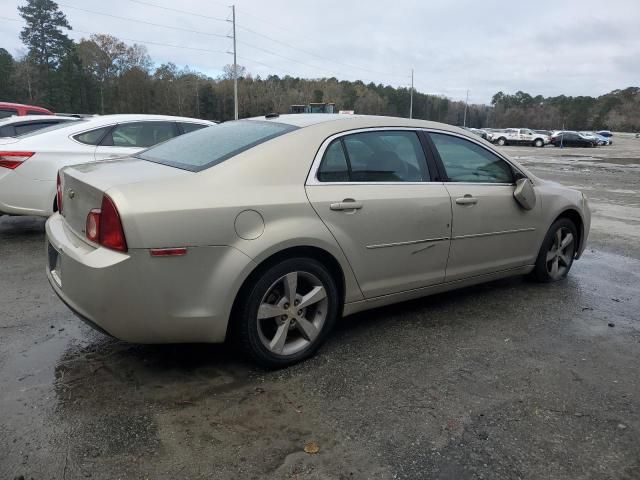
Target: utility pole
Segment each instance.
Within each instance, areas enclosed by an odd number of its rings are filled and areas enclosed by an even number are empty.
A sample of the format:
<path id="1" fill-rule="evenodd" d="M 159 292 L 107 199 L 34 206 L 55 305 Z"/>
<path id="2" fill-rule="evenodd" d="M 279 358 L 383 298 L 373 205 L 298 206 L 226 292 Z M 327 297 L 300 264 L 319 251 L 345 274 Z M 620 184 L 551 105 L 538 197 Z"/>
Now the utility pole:
<path id="1" fill-rule="evenodd" d="M 466 95 L 465 107 L 464 112 L 463 122 L 463 126 L 466 127 L 466 120 L 467 114 L 468 102 L 469 90 L 467 90 Z"/>
<path id="2" fill-rule="evenodd" d="M 234 87 L 234 116 L 235 120 L 238 120 L 238 87 L 237 80 L 238 82 L 237 67 L 237 61 L 236 38 L 236 22 L 235 5 L 231 5 L 232 11 L 233 33 L 233 65 Z"/>
<path id="3" fill-rule="evenodd" d="M 410 100 L 410 107 L 409 118 L 412 119 L 413 107 L 413 100 L 414 80 L 414 71 L 415 70 L 411 69 L 411 81 Z"/>

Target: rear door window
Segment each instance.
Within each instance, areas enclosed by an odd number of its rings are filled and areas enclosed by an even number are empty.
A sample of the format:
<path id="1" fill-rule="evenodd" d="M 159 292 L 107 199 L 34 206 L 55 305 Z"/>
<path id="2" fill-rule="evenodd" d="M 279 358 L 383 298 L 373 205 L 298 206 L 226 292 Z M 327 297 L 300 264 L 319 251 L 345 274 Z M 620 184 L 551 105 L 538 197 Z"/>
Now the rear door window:
<path id="1" fill-rule="evenodd" d="M 173 122 L 150 121 L 146 122 L 134 122 L 119 124 L 114 127 L 104 138 L 99 145 L 103 146 L 125 147 L 132 148 L 147 148 L 175 137 L 178 136 L 177 125 Z"/>
<path id="2" fill-rule="evenodd" d="M 107 126 L 81 133 L 73 137 L 76 141 L 89 145 L 97 145 L 104 136 L 108 130 L 112 129 L 112 126 Z"/>
<path id="3" fill-rule="evenodd" d="M 416 131 L 391 130 L 389 131 L 374 131 L 350 134 L 334 141 L 326 151 L 318 173 L 318 180 L 326 182 L 335 181 L 342 181 L 346 177 L 353 182 L 421 182 L 429 180 L 429 174 L 423 149 Z M 347 172 L 343 161 L 343 154 L 346 160 Z M 340 144 L 345 151 L 340 152 Z"/>

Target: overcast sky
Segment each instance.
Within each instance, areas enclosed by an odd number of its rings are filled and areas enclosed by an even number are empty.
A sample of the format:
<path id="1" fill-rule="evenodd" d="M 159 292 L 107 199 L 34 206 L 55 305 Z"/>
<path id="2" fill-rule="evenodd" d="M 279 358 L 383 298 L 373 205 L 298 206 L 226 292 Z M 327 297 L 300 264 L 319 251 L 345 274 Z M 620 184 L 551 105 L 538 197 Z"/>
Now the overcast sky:
<path id="1" fill-rule="evenodd" d="M 600 95 L 614 89 L 640 85 L 640 0 L 559 0 L 534 2 L 477 0 L 329 0 L 315 1 L 271 0 L 237 0 L 238 62 L 254 75 L 287 74 L 311 78 L 335 76 L 340 79 L 371 81 L 397 86 L 409 84 L 411 68 L 415 69 L 415 88 L 421 91 L 463 100 L 468 88 L 470 103 L 484 103 L 499 90 L 510 93 L 520 90 L 536 95 Z M 217 77 L 225 64 L 232 63 L 230 32 L 230 0 L 65 0 L 58 2 L 74 30 L 68 35 L 77 40 L 92 33 L 108 33 L 126 40 L 144 42 L 155 64 L 171 61 Z M 22 23 L 0 18 L 0 45 L 15 55 L 25 52 L 18 36 Z M 0 0 L 0 17 L 19 18 L 16 6 L 24 4 L 25 0 Z M 79 9 L 185 29 L 178 30 L 90 13 Z M 196 51 L 151 43 L 155 42 L 192 48 Z M 182 10 L 186 13 L 157 8 L 153 5 Z"/>

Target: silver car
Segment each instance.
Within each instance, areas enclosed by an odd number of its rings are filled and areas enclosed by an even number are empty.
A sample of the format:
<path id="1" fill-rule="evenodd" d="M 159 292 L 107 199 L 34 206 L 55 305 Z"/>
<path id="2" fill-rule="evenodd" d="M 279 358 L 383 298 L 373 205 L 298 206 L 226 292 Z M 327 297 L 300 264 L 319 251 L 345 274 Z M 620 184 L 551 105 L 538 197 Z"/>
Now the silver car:
<path id="1" fill-rule="evenodd" d="M 324 341 L 338 318 L 363 310 L 509 276 L 528 274 L 545 283 L 563 279 L 584 250 L 590 226 L 590 211 L 583 193 L 540 179 L 478 137 L 462 129 L 438 123 L 389 117 L 304 114 L 266 117 L 230 122 L 184 135 L 128 158 L 66 167 L 59 172 L 58 191 L 59 211 L 47 220 L 48 279 L 56 293 L 78 315 L 99 330 L 126 341 L 144 343 L 191 342 L 221 342 L 232 336 L 258 363 L 270 367 L 286 366 L 311 356 Z"/>

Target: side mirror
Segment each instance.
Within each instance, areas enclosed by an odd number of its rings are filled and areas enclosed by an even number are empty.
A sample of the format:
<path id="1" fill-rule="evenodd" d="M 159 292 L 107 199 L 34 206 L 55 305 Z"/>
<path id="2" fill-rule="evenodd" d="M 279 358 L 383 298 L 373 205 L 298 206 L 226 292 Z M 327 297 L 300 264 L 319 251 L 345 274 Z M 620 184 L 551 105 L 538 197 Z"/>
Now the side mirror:
<path id="1" fill-rule="evenodd" d="M 516 186 L 513 194 L 515 199 L 523 209 L 530 210 L 534 208 L 536 203 L 536 197 L 535 192 L 533 186 L 531 182 L 528 178 L 521 178 L 516 181 Z"/>

